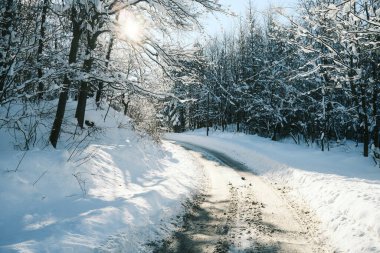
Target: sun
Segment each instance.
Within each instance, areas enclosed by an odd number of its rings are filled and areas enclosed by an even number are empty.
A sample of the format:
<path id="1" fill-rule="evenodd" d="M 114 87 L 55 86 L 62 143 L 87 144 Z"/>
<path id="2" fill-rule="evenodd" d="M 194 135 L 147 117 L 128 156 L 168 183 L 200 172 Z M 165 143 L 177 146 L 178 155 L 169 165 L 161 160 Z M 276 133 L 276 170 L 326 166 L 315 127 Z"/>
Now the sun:
<path id="1" fill-rule="evenodd" d="M 118 20 L 120 32 L 121 37 L 130 41 L 134 42 L 138 42 L 142 40 L 143 38 L 143 21 L 132 13 L 125 11 L 124 11 L 120 13 L 119 20 Z"/>

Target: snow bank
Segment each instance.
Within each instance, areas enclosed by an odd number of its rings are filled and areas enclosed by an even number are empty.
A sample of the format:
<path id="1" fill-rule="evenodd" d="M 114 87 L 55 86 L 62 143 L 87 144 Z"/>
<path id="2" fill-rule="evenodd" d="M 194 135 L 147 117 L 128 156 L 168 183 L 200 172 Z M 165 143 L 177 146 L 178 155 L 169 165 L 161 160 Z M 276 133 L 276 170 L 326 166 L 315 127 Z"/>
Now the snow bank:
<path id="1" fill-rule="evenodd" d="M 371 159 L 362 157 L 360 153 L 360 147 L 355 148 L 354 145 L 342 146 L 329 152 L 322 152 L 318 150 L 287 143 L 274 142 L 268 139 L 240 134 L 214 132 L 208 137 L 204 136 L 206 131 L 198 131 L 185 134 L 168 134 L 167 138 L 180 141 L 184 141 L 202 146 L 206 146 L 220 152 L 225 153 L 244 163 L 255 172 L 265 178 L 270 182 L 284 185 L 291 188 L 289 193 L 291 197 L 303 199 L 311 208 L 322 222 L 321 226 L 325 233 L 329 237 L 336 252 L 380 252 L 380 170 Z"/>
<path id="2" fill-rule="evenodd" d="M 97 128 L 89 137 L 87 131 L 79 132 L 77 138 L 83 142 L 78 148 L 72 140 L 72 135 L 64 134 L 74 129 L 64 129 L 58 151 L 49 147 L 25 151 L 14 151 L 6 145 L 1 145 L 0 156 L 0 252 L 95 252 L 147 252 L 147 242 L 166 236 L 170 233 L 170 223 L 182 209 L 181 202 L 195 192 L 202 182 L 202 172 L 197 163 L 189 157 L 187 152 L 169 143 L 161 145 L 156 144 L 148 138 L 140 136 L 133 131 L 127 118 L 111 109 L 104 123 L 105 110 L 95 112 L 94 108 L 86 113 L 86 118 L 94 121 Z M 7 133 L 1 133 L 2 142 L 9 142 Z M 74 112 L 69 106 L 67 118 L 72 118 Z M 187 170 L 189 166 L 195 170 Z"/>

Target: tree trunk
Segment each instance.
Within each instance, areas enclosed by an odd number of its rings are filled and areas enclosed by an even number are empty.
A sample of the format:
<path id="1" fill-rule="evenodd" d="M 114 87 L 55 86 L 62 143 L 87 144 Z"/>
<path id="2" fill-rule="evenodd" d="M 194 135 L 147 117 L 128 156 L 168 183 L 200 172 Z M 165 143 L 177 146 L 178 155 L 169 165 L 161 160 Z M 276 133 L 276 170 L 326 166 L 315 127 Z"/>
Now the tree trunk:
<path id="1" fill-rule="evenodd" d="M 56 115 L 50 135 L 49 139 L 54 148 L 56 148 L 64 116 L 66 105 L 68 98 L 68 92 L 71 85 L 71 81 L 67 75 L 66 75 L 64 79 L 63 86 L 59 96 L 59 99 L 57 108 Z M 81 22 L 76 22 L 77 12 L 73 6 L 72 11 L 73 33 L 73 37 L 71 43 L 69 55 L 69 64 L 75 63 L 77 61 L 77 57 L 79 46 L 80 38 L 82 33 L 81 26 Z"/>
<path id="2" fill-rule="evenodd" d="M 100 101 L 102 96 L 104 85 L 102 81 L 100 81 L 98 85 L 98 90 L 97 88 L 96 94 L 95 101 L 98 108 L 100 107 Z"/>
<path id="3" fill-rule="evenodd" d="M 375 59 L 372 59 L 372 63 L 373 75 L 375 82 L 373 90 L 372 104 L 373 112 L 373 118 L 375 122 L 375 125 L 373 131 L 373 137 L 375 150 L 376 154 L 374 155 L 379 155 L 380 149 L 379 151 L 380 143 L 379 137 L 380 125 L 380 116 L 378 110 L 378 94 L 380 91 L 379 83 L 378 64 L 379 59 L 377 54 L 375 54 L 371 56 Z M 367 18 L 368 19 L 369 19 L 368 10 L 368 8 L 366 4 Z M 380 40 L 380 36 L 376 36 L 376 41 L 379 42 Z"/>
<path id="4" fill-rule="evenodd" d="M 2 47 L 2 50 L 0 50 L 0 91 L 2 92 L 0 95 L 0 101 L 4 99 L 6 95 L 5 96 L 6 91 L 7 73 L 9 70 L 10 63 L 8 59 L 7 60 L 11 42 L 11 32 L 13 12 L 13 7 L 14 3 L 13 0 L 7 0 L 6 4 L 5 9 L 2 20 L 3 26 L 2 24 L 1 30 L 0 47 Z"/>
<path id="5" fill-rule="evenodd" d="M 209 134 L 209 118 L 210 104 L 210 100 L 209 93 L 208 91 L 207 100 L 207 113 L 206 126 L 207 124 L 206 129 L 206 136 L 210 135 Z"/>
<path id="6" fill-rule="evenodd" d="M 352 99 L 354 103 L 354 107 L 356 108 L 356 113 L 358 118 L 361 118 L 361 115 L 359 105 L 359 99 L 357 90 L 353 78 L 354 80 L 355 73 L 353 61 L 353 57 L 351 54 L 350 59 L 350 68 L 348 73 L 350 86 L 351 91 L 352 95 Z M 358 130 L 356 130 L 356 135 L 358 135 Z M 357 127 L 354 128 L 358 129 Z M 357 138 L 358 140 L 358 137 Z"/>
<path id="7" fill-rule="evenodd" d="M 49 139 L 54 148 L 56 148 L 61 128 L 64 116 L 66 105 L 68 98 L 68 90 L 70 83 L 70 81 L 66 75 L 64 82 L 63 87 L 60 93 L 58 104 L 57 108 L 56 115 L 51 132 L 50 137 Z"/>
<path id="8" fill-rule="evenodd" d="M 129 105 L 130 101 L 128 97 L 128 101 L 126 103 L 124 99 L 125 99 L 125 94 L 123 94 L 122 97 L 122 103 L 124 107 L 124 115 L 127 115 Z"/>
<path id="9" fill-rule="evenodd" d="M 321 136 L 321 151 L 324 152 L 324 132 L 323 134 L 322 132 L 323 136 Z"/>
<path id="10" fill-rule="evenodd" d="M 37 73 L 39 79 L 38 88 L 38 100 L 41 100 L 43 97 L 44 85 L 42 81 L 40 79 L 42 78 L 43 74 L 41 63 L 41 59 L 43 51 L 45 35 L 45 29 L 46 31 L 45 24 L 49 1 L 48 0 L 44 0 L 43 5 L 41 17 L 40 36 L 38 44 L 37 57 L 38 68 Z"/>
<path id="11" fill-rule="evenodd" d="M 236 113 L 236 132 L 240 132 L 240 125 L 241 117 L 240 108 L 240 104 L 238 103 L 236 103 L 237 110 Z"/>
<path id="12" fill-rule="evenodd" d="M 100 105 L 100 102 L 104 86 L 104 83 L 101 81 L 100 80 L 96 94 L 96 99 L 95 97 L 97 107 L 101 106 Z M 108 68 L 110 59 L 113 46 L 114 42 L 114 38 L 115 37 L 111 36 L 110 43 L 109 43 L 107 52 L 106 57 L 106 68 Z M 119 14 L 117 14 L 116 17 L 116 22 L 117 22 L 119 18 Z"/>
<path id="13" fill-rule="evenodd" d="M 272 138 L 272 141 L 277 141 L 277 134 L 278 128 L 278 124 L 279 123 L 275 124 L 274 130 Z"/>
<path id="14" fill-rule="evenodd" d="M 75 117 L 77 118 L 78 124 L 83 130 L 84 125 L 85 109 L 86 109 L 87 95 L 88 84 L 87 81 L 81 81 L 81 83 L 78 96 L 78 100 Z"/>
<path id="15" fill-rule="evenodd" d="M 364 157 L 368 157 L 369 153 L 369 123 L 367 109 L 366 91 L 366 87 L 365 84 L 361 84 L 361 98 L 362 116 L 362 120 L 364 124 L 363 129 L 363 145 L 364 145 L 363 149 L 363 153 Z"/>
<path id="16" fill-rule="evenodd" d="M 365 115 L 364 125 L 364 129 L 363 144 L 364 144 L 363 153 L 364 157 L 368 157 L 369 153 L 369 130 L 368 121 L 368 117 L 369 116 Z"/>
<path id="17" fill-rule="evenodd" d="M 82 80 L 81 83 L 78 96 L 78 102 L 75 116 L 77 119 L 78 124 L 83 130 L 84 124 L 85 113 L 89 84 L 87 80 Z M 86 59 L 83 64 L 83 68 L 84 72 L 89 73 L 91 70 L 94 60 L 94 59 L 92 55 L 92 51 L 95 49 L 96 45 L 97 38 L 99 34 L 90 34 L 92 35 L 88 35 L 87 40 L 88 45 L 87 46 L 86 55 Z"/>
<path id="18" fill-rule="evenodd" d="M 375 125 L 373 131 L 373 136 L 374 146 L 377 152 L 380 144 L 379 141 L 380 119 L 380 118 L 378 114 L 378 95 L 379 89 L 377 86 L 373 89 L 372 106 L 373 114 L 373 118 L 375 122 Z M 379 84 L 374 84 L 377 85 Z"/>

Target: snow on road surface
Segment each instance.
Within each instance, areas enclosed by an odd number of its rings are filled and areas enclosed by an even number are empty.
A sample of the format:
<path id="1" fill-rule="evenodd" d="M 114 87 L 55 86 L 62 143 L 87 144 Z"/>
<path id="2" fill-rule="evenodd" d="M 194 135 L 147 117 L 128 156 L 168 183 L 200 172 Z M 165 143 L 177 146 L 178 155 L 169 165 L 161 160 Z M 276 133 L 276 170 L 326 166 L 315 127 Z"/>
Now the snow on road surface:
<path id="1" fill-rule="evenodd" d="M 268 139 L 241 134 L 225 133 L 214 133 L 207 138 L 204 131 L 185 134 L 168 134 L 167 138 L 172 140 L 186 142 L 198 146 L 207 148 L 225 154 L 242 163 L 266 182 L 283 194 L 290 200 L 289 204 L 301 210 L 304 205 L 308 206 L 312 211 L 305 210 L 305 215 L 314 216 L 321 221 L 320 226 L 323 234 L 318 236 L 332 247 L 332 252 L 380 252 L 380 168 L 375 166 L 372 160 L 361 156 L 359 151 L 361 147 L 347 146 L 338 147 L 329 152 L 322 152 L 313 148 L 307 148 L 292 144 L 274 142 Z"/>
<path id="2" fill-rule="evenodd" d="M 204 148 L 200 148 L 186 143 L 177 142 L 182 146 L 189 148 L 191 153 L 201 165 L 204 170 L 209 182 L 202 195 L 197 198 L 191 207 L 192 211 L 187 213 L 185 217 L 185 225 L 175 232 L 172 238 L 168 239 L 162 246 L 155 249 L 155 253 L 188 252 L 207 253 L 220 252 L 327 252 L 323 242 L 311 227 L 315 223 L 302 210 L 291 207 L 282 194 L 246 168 L 246 166 L 221 153 Z"/>

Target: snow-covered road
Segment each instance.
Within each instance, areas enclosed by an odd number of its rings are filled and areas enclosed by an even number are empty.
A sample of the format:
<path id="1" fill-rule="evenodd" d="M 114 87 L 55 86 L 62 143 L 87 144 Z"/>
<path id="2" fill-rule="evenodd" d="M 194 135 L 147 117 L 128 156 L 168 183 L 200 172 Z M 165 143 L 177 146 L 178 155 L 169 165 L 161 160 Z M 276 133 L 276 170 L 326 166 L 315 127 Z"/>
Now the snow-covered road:
<path id="1" fill-rule="evenodd" d="M 281 189 L 275 189 L 256 175 L 243 164 L 224 154 L 208 148 L 196 146 L 185 142 L 176 143 L 186 148 L 202 167 L 209 183 L 200 195 L 192 202 L 187 204 L 189 208 L 184 217 L 184 225 L 175 232 L 161 247 L 157 248 L 154 252 L 325 252 L 325 246 L 321 242 L 313 222 L 307 214 L 306 209 L 295 208 L 286 198 Z"/>
<path id="2" fill-rule="evenodd" d="M 190 143 L 197 146 L 210 149 L 231 157 L 235 160 L 246 165 L 248 169 L 257 175 L 268 185 L 274 189 L 293 207 L 309 219 L 316 219 L 308 229 L 314 231 L 316 244 L 326 244 L 329 252 L 366 253 L 380 253 L 380 226 L 377 222 L 380 218 L 380 174 L 379 169 L 372 160 L 362 157 L 359 151 L 362 147 L 349 142 L 334 144 L 329 152 L 322 152 L 316 147 L 307 147 L 290 143 L 273 142 L 269 139 L 237 133 L 210 132 L 210 136 L 205 137 L 205 130 L 192 131 L 184 134 L 169 134 L 165 136 L 171 140 Z"/>

